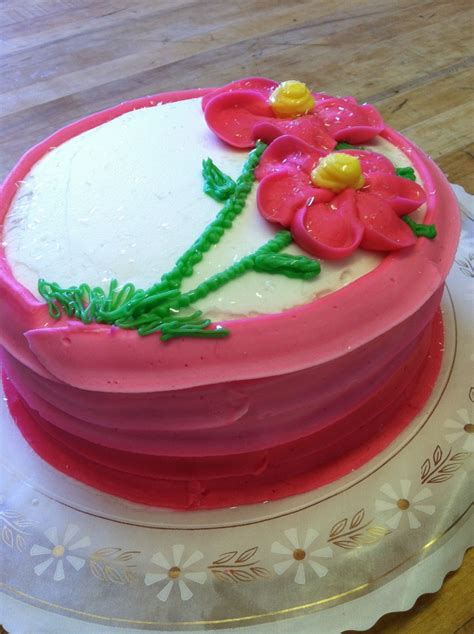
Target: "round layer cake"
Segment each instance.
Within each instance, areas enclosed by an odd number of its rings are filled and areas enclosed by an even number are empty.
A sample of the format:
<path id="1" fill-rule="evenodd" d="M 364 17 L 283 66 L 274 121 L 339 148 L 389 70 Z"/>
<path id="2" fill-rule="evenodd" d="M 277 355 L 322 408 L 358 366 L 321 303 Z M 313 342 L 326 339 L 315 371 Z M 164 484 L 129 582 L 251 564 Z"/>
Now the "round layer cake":
<path id="1" fill-rule="evenodd" d="M 374 107 L 307 91 L 297 81 L 280 85 L 261 78 L 250 78 L 216 89 L 170 93 L 128 102 L 69 125 L 27 152 L 7 178 L 1 191 L 0 328 L 6 394 L 14 420 L 35 451 L 57 469 L 94 487 L 139 503 L 183 509 L 213 508 L 265 501 L 299 493 L 332 481 L 363 463 L 389 444 L 423 406 L 435 382 L 441 359 L 442 327 L 438 312 L 444 281 L 453 260 L 459 232 L 459 212 L 449 185 L 436 165 L 404 137 L 386 127 Z"/>

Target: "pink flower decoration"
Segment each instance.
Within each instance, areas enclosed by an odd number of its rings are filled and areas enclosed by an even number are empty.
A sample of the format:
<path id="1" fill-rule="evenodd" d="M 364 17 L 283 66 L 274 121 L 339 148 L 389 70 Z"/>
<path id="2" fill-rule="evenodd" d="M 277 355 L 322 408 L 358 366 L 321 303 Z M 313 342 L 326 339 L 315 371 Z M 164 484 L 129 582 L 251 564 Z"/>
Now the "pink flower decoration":
<path id="1" fill-rule="evenodd" d="M 325 152 L 329 152 L 335 147 L 337 140 L 343 140 L 353 143 L 368 141 L 383 130 L 384 124 L 380 115 L 374 107 L 368 104 L 360 105 L 352 98 L 335 98 L 322 93 L 313 93 L 315 100 L 315 107 L 309 113 L 295 118 L 277 118 L 269 102 L 269 97 L 278 84 L 266 78 L 251 77 L 242 79 L 210 92 L 202 100 L 202 106 L 208 127 L 222 140 L 235 148 L 252 148 L 258 138 L 268 144 L 281 135 L 291 135 L 299 138 Z"/>
<path id="2" fill-rule="evenodd" d="M 411 229 L 399 216 L 411 213 L 425 202 L 425 193 L 419 185 L 407 179 L 397 176 L 391 162 L 381 154 L 360 150 L 342 151 L 358 157 L 365 180 L 363 188 L 358 190 L 347 188 L 337 195 L 331 190 L 313 186 L 311 179 L 311 171 L 325 154 L 295 136 L 283 135 L 271 143 L 262 156 L 256 175 L 260 181 L 257 193 L 257 202 L 260 212 L 265 219 L 291 229 L 294 239 L 302 248 L 316 256 L 326 259 L 339 259 L 351 255 L 357 247 L 377 251 L 390 251 L 412 246 L 417 240 Z"/>
<path id="3" fill-rule="evenodd" d="M 362 143 L 371 140 L 376 134 L 380 134 L 384 128 L 384 123 L 381 116 L 374 106 L 367 104 L 359 105 L 353 97 L 339 98 L 330 97 L 328 98 L 323 98 L 322 101 L 316 103 L 314 110 L 324 121 L 328 131 L 331 136 L 338 141 L 345 141 L 352 144 Z"/>

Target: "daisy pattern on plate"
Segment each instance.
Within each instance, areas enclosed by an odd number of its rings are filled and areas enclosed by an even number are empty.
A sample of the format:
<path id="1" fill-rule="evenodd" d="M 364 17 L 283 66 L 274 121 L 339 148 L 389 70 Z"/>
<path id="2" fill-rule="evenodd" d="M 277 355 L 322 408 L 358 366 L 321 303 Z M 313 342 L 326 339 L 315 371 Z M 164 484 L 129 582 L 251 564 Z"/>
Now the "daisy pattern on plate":
<path id="1" fill-rule="evenodd" d="M 75 539 L 80 529 L 75 524 L 68 524 L 64 532 L 64 536 L 60 540 L 57 527 L 50 527 L 43 533 L 51 545 L 46 546 L 34 544 L 29 552 L 32 557 L 43 557 L 42 561 L 33 567 L 36 575 L 41 575 L 54 564 L 54 572 L 53 577 L 54 581 L 62 581 L 65 577 L 65 562 L 71 566 L 76 571 L 80 570 L 85 564 L 85 558 L 78 556 L 75 551 L 89 546 L 92 540 L 87 536 L 77 539 Z"/>
<path id="2" fill-rule="evenodd" d="M 451 431 L 445 435 L 445 439 L 451 444 L 457 441 L 463 440 L 462 449 L 469 452 L 474 452 L 474 424 L 470 421 L 467 409 L 461 409 L 456 412 L 459 419 L 448 418 L 444 423 L 444 427 Z"/>
<path id="3" fill-rule="evenodd" d="M 167 602 L 174 585 L 178 587 L 181 600 L 185 601 L 189 600 L 193 596 L 193 592 L 188 586 L 187 582 L 195 582 L 200 584 L 204 584 L 207 577 L 207 573 L 202 571 L 191 571 L 189 569 L 203 558 L 203 554 L 197 550 L 195 551 L 181 563 L 183 559 L 184 549 L 184 545 L 172 545 L 172 561 L 170 562 L 162 552 L 155 552 L 150 561 L 160 568 L 161 572 L 147 573 L 144 581 L 147 586 L 161 582 L 162 587 L 156 596 L 160 601 Z"/>
<path id="4" fill-rule="evenodd" d="M 393 529 L 397 529 L 402 524 L 407 522 L 410 529 L 415 529 L 420 527 L 421 523 L 418 517 L 419 514 L 432 515 L 436 509 L 435 505 L 423 503 L 429 498 L 433 496 L 429 488 L 424 488 L 415 493 L 411 493 L 411 481 L 407 480 L 400 480 L 399 485 L 396 489 L 389 483 L 383 485 L 380 490 L 384 495 L 386 499 L 378 499 L 375 503 L 375 508 L 385 516 L 384 520 L 386 525 Z"/>
<path id="5" fill-rule="evenodd" d="M 311 574 L 315 573 L 320 578 L 325 576 L 328 572 L 328 568 L 317 560 L 321 558 L 325 559 L 332 558 L 333 554 L 331 548 L 327 546 L 309 550 L 319 535 L 318 531 L 312 528 L 308 528 L 300 541 L 296 527 L 283 531 L 289 546 L 276 541 L 272 543 L 271 552 L 280 555 L 284 555 L 286 558 L 278 562 L 273 565 L 274 571 L 279 575 L 281 575 L 293 567 L 295 573 L 294 578 L 294 582 L 301 585 L 306 583 L 308 570 Z"/>

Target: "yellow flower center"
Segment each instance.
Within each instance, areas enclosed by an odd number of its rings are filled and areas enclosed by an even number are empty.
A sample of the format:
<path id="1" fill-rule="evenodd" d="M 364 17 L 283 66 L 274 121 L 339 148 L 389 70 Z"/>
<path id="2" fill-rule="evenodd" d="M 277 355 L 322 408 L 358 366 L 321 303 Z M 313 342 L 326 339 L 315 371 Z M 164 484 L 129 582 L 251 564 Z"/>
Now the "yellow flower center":
<path id="1" fill-rule="evenodd" d="M 181 573 L 181 569 L 179 567 L 175 566 L 171 568 L 170 568 L 168 572 L 168 577 L 171 579 L 178 579 Z"/>
<path id="2" fill-rule="evenodd" d="M 302 82 L 294 80 L 289 80 L 279 84 L 270 95 L 269 102 L 276 116 L 282 118 L 294 118 L 308 113 L 314 106 L 314 98 L 307 86 Z"/>
<path id="3" fill-rule="evenodd" d="M 60 545 L 56 545 L 52 550 L 52 554 L 54 557 L 58 557 L 58 558 L 64 555 L 65 551 L 65 550 L 64 546 Z"/>
<path id="4" fill-rule="evenodd" d="M 400 510 L 407 510 L 410 506 L 410 502 L 406 499 L 402 498 L 397 501 L 397 505 Z"/>
<path id="5" fill-rule="evenodd" d="M 474 433 L 474 424 L 469 423 L 464 426 L 465 433 Z"/>
<path id="6" fill-rule="evenodd" d="M 305 550 L 298 548 L 293 551 L 293 557 L 296 561 L 300 561 L 306 558 L 306 554 Z"/>
<path id="7" fill-rule="evenodd" d="M 340 152 L 332 153 L 320 160 L 318 164 L 313 170 L 311 174 L 311 179 L 314 185 L 323 188 L 329 189 L 337 193 L 347 188 L 361 189 L 366 182 L 362 173 L 359 159 L 354 156 Z"/>

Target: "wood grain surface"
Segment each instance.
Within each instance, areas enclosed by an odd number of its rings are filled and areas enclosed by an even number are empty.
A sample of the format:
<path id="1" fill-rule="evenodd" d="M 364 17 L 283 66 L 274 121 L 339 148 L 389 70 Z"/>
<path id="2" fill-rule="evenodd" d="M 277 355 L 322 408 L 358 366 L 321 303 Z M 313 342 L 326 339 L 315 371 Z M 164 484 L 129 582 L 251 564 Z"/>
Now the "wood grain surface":
<path id="1" fill-rule="evenodd" d="M 245 75 L 264 75 L 279 80 L 298 78 L 316 89 L 334 94 L 349 94 L 376 104 L 387 122 L 423 147 L 438 163 L 450 179 L 474 194 L 474 53 L 473 40 L 474 6 L 472 0 L 338 0 L 233 0 L 0 0 L 0 180 L 25 150 L 61 126 L 87 114 L 131 98 L 166 90 L 217 85 Z M 471 634 L 474 630 L 472 592 L 474 556 L 471 551 L 460 570 L 450 576 L 439 593 L 420 598 L 410 612 L 383 617 L 370 633 L 447 634 Z M 84 630 L 93 634 L 93 626 Z"/>

